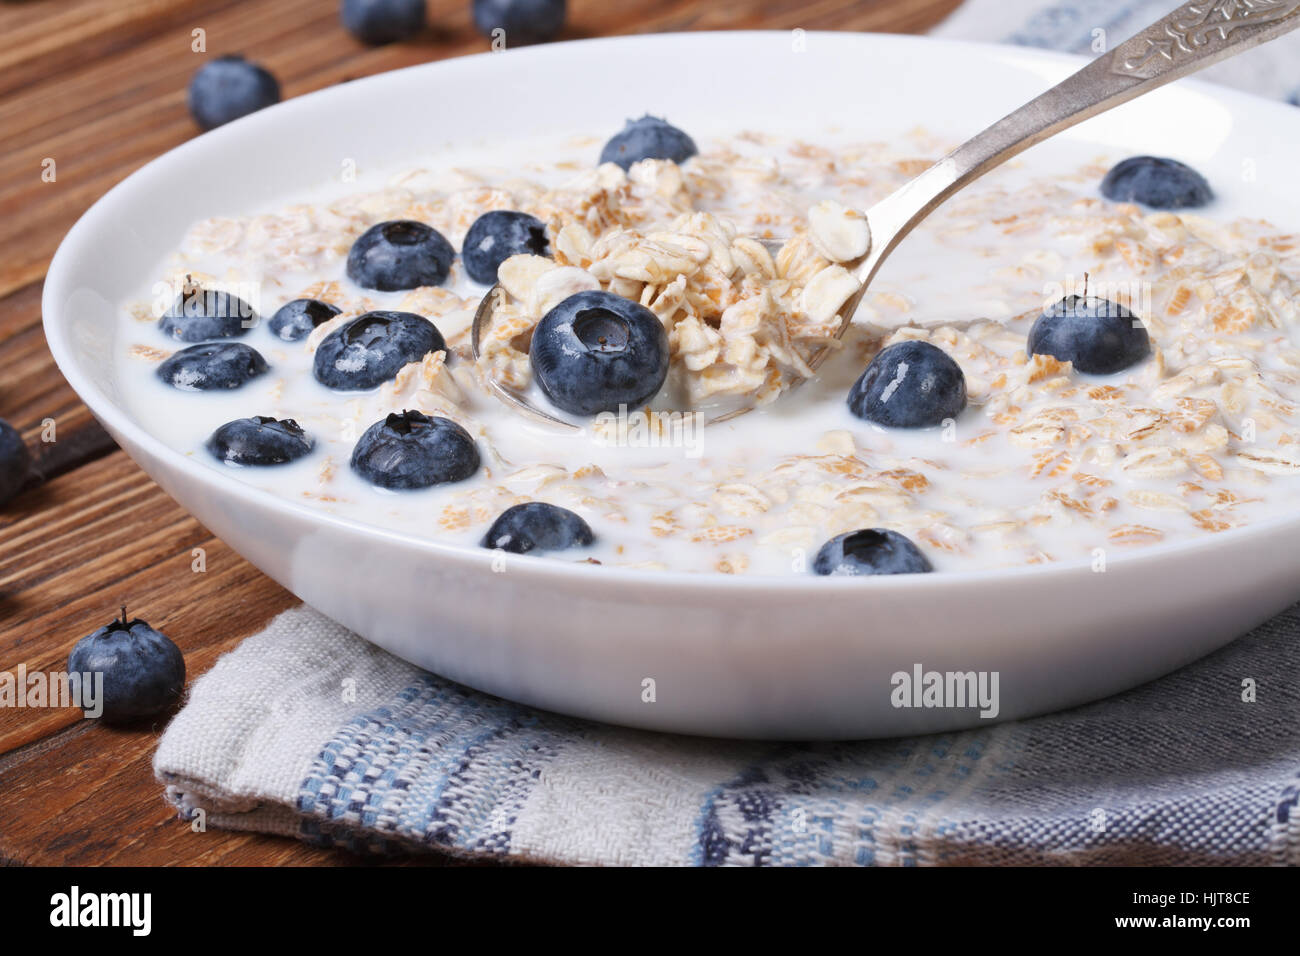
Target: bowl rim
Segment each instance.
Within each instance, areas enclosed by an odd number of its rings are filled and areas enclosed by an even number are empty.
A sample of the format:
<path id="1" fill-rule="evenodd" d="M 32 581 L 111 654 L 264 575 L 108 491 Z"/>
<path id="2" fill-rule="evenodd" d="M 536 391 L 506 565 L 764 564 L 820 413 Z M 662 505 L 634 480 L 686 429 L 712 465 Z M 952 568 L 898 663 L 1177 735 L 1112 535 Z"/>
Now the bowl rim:
<path id="1" fill-rule="evenodd" d="M 192 138 L 144 164 L 108 190 L 82 214 L 60 242 L 45 275 L 41 301 L 43 333 L 58 370 L 96 418 L 165 467 L 180 472 L 219 500 L 237 491 L 243 500 L 308 524 L 318 524 L 394 546 L 421 551 L 476 570 L 489 569 L 497 553 L 489 549 L 450 543 L 322 511 L 256 486 L 237 481 L 171 447 L 141 426 L 80 369 L 68 339 L 68 323 L 61 319 L 62 305 L 76 288 L 72 262 L 79 254 L 94 248 L 90 242 L 121 202 L 164 167 L 226 138 L 242 135 L 262 124 L 270 129 L 282 112 L 340 94 L 373 88 L 427 71 L 476 68 L 487 57 L 535 58 L 564 57 L 581 50 L 694 43 L 747 45 L 791 35 L 785 29 L 662 33 L 581 39 L 431 61 L 352 80 L 294 97 Z M 1045 564 L 881 576 L 749 575 L 630 568 L 535 556 L 510 556 L 510 575 L 529 575 L 537 584 L 560 579 L 669 590 L 678 596 L 715 592 L 801 596 L 824 591 L 840 593 L 880 588 L 912 590 L 980 586 L 1011 580 L 1045 581 L 1052 577 L 1095 573 L 1087 557 Z M 836 31 L 804 31 L 809 38 L 843 45 L 880 43 L 952 48 L 1003 62 L 1078 68 L 1090 61 L 1088 57 L 1029 47 L 915 35 Z M 1184 541 L 1147 545 L 1134 552 L 1107 552 L 1106 570 L 1144 570 L 1173 557 L 1195 559 L 1203 552 L 1273 534 L 1300 532 L 1300 511 Z M 1238 102 L 1253 110 L 1277 108 L 1280 121 L 1300 124 L 1300 112 L 1287 104 L 1202 80 L 1182 79 L 1175 84 L 1229 103 Z"/>

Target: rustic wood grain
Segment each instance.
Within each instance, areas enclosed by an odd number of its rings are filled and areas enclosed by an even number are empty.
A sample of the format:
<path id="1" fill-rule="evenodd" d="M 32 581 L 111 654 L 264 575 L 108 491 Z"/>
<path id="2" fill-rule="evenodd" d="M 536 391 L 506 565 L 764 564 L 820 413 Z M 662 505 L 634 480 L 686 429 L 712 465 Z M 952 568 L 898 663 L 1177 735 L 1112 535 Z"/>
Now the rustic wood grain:
<path id="1" fill-rule="evenodd" d="M 183 648 L 190 680 L 295 599 L 214 538 L 121 454 L 57 372 L 40 331 L 40 283 L 58 240 L 91 203 L 140 165 L 197 134 L 185 110 L 185 84 L 203 58 L 241 51 L 276 73 L 286 98 L 371 73 L 487 49 L 487 41 L 471 29 L 468 0 L 431 0 L 431 28 L 413 42 L 375 49 L 358 44 L 339 27 L 335 0 L 30 0 L 0 4 L 0 379 L 0 415 L 22 431 L 37 460 L 31 485 L 0 513 L 0 669 L 61 670 L 75 641 L 107 621 L 121 603 L 170 635 Z M 225 832 L 192 833 L 165 805 L 150 767 L 156 729 L 113 730 L 83 719 L 76 711 L 0 709 L 0 864 L 342 864 L 356 859 L 283 839 Z M 573 0 L 564 39 L 657 31 L 773 28 L 916 32 L 929 28 L 958 5 L 957 0 Z M 207 53 L 191 53 L 191 30 L 206 30 Z M 205 549 L 207 571 L 192 571 L 192 548 Z M 55 160 L 57 180 L 42 182 L 42 160 Z M 449 857 L 435 856 L 419 862 L 456 863 Z"/>

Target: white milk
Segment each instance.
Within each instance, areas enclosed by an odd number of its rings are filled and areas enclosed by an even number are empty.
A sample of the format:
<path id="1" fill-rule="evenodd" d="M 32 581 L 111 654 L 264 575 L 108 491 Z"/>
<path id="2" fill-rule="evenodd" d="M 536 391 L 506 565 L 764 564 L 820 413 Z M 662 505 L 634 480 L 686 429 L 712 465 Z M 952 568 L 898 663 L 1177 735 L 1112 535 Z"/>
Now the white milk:
<path id="1" fill-rule="evenodd" d="M 850 415 L 843 400 L 865 361 L 853 347 L 828 360 L 816 379 L 749 415 L 690 434 L 688 447 L 605 447 L 583 434 L 560 433 L 520 418 L 485 392 L 471 387 L 465 413 L 482 426 L 484 469 L 468 482 L 413 492 L 390 492 L 371 487 L 346 465 L 359 431 L 384 416 L 374 394 L 336 393 L 315 382 L 305 342 L 281 343 L 263 324 L 238 340 L 262 352 L 272 371 L 233 391 L 187 393 L 170 388 L 155 378 L 155 363 L 132 354 L 132 346 L 176 349 L 154 324 L 131 317 L 125 305 L 115 359 L 127 409 L 166 444 L 238 480 L 343 517 L 475 547 L 490 519 L 448 529 L 439 520 L 466 490 L 500 484 L 505 476 L 534 465 L 597 466 L 606 477 L 582 483 L 595 497 L 618 502 L 620 519 L 599 505 L 576 507 L 599 537 L 593 549 L 556 556 L 625 565 L 652 564 L 687 570 L 726 569 L 778 574 L 801 572 L 822 540 L 762 542 L 787 520 L 793 501 L 775 502 L 759 516 L 725 518 L 727 523 L 754 527 L 752 536 L 720 544 L 691 542 L 686 531 L 661 536 L 651 531 L 651 516 L 699 502 L 709 506 L 720 482 L 743 481 L 793 455 L 816 455 L 821 436 L 840 429 L 853 434 L 859 457 L 878 469 L 921 458 L 930 486 L 914 503 L 917 514 L 932 511 L 968 534 L 954 551 L 920 543 L 937 570 L 1023 564 L 1028 561 L 1085 559 L 1113 546 L 1106 529 L 1128 522 L 1160 528 L 1166 542 L 1204 533 L 1182 515 L 1158 515 L 1127 502 L 1120 481 L 1112 491 L 1120 503 L 1100 522 L 1073 520 L 1068 513 L 1028 526 L 1009 538 L 972 529 L 1011 513 L 1027 517 L 1048 486 L 1025 473 L 1026 451 L 1010 445 L 1004 432 L 976 446 L 962 443 L 991 427 L 975 403 L 958 419 L 954 432 L 882 430 Z M 1052 239 L 1061 267 L 1008 278 L 1007 271 L 1044 246 L 1040 238 L 1024 241 L 989 224 L 959 235 L 944 232 L 952 221 L 941 216 L 906 239 L 883 268 L 858 318 L 881 326 L 958 324 L 983 317 L 1001 320 L 1046 304 L 1045 283 L 1077 275 L 1096 260 L 1067 236 Z M 315 452 L 300 462 L 273 468 L 235 468 L 212 461 L 202 444 L 216 427 L 230 419 L 259 415 L 296 419 L 316 440 Z M 517 177 L 559 184 L 574 173 L 553 163 L 587 164 L 598 147 L 544 143 L 521 152 L 534 161 L 523 170 L 510 164 L 520 149 L 451 151 L 419 161 L 433 179 L 453 168 L 472 169 L 487 183 Z M 699 204 L 734 218 L 743 233 L 756 230 L 751 217 L 757 207 L 792 214 L 827 196 L 864 209 L 886 189 L 879 183 L 838 188 L 826 175 L 807 175 L 803 181 L 754 188 Z M 312 281 L 334 280 L 386 308 L 396 308 L 405 294 L 357 290 L 346 279 L 341 258 L 321 270 L 262 272 L 259 263 L 224 254 L 190 258 L 193 267 L 209 274 L 260 283 L 263 320 Z M 1032 181 L 1056 178 L 1079 196 L 1096 196 L 1096 180 L 1076 177 L 1083 157 L 1066 144 L 1047 144 L 1013 167 L 995 171 L 967 192 L 1022 188 Z M 1300 480 L 1274 476 L 1241 491 L 1257 500 L 1238 507 L 1238 524 L 1295 509 L 1300 497 Z M 407 160 L 390 170 L 364 171 L 355 184 L 324 184 L 284 198 L 284 203 L 323 204 L 335 197 L 382 188 L 396 174 L 417 164 Z M 1269 346 L 1254 357 L 1264 373 L 1288 369 L 1273 356 L 1296 343 L 1295 328 L 1268 331 Z M 507 486 L 513 493 L 568 505 L 525 476 Z M 465 330 L 470 311 L 432 319 L 449 341 Z M 1136 277 L 1114 256 L 1099 281 L 1122 284 Z M 453 292 L 477 299 L 484 291 L 455 269 Z M 1206 213 L 1223 222 L 1249 211 L 1222 200 Z M 878 523 L 912 533 L 921 521 L 889 515 Z M 1141 487 L 1174 492 L 1186 475 L 1164 481 L 1143 480 Z M 747 144 L 751 155 L 782 155 L 781 144 Z M 155 276 L 142 278 L 139 299 L 149 301 L 163 265 Z M 451 357 L 462 387 L 472 384 L 466 361 Z M 1276 391 L 1300 403 L 1300 387 L 1280 382 Z M 903 313 L 881 293 L 900 295 L 910 307 Z M 322 483 L 322 466 L 332 461 L 332 477 Z M 1028 320 L 1010 327 L 1023 338 Z M 1141 368 L 1112 377 L 1122 383 Z"/>

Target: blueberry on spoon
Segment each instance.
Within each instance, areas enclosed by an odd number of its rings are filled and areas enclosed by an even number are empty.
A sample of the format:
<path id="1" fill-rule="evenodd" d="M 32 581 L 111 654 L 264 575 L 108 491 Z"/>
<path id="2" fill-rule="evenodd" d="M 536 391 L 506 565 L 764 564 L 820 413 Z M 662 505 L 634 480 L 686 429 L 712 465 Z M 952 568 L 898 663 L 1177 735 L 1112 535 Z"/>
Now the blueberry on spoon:
<path id="1" fill-rule="evenodd" d="M 0 420 L 0 505 L 4 504 L 16 495 L 26 482 L 31 472 L 31 457 L 20 433 L 4 420 Z"/>
<path id="2" fill-rule="evenodd" d="M 506 509 L 492 524 L 481 543 L 483 547 L 503 550 L 510 553 L 523 554 L 535 551 L 551 551 L 588 546 L 594 542 L 594 535 L 588 524 L 577 514 L 567 509 L 543 502 L 529 502 Z"/>
<path id="3" fill-rule="evenodd" d="M 1137 364 L 1150 355 L 1150 340 L 1145 326 L 1129 309 L 1108 300 L 1095 297 L 1071 295 L 1052 306 L 1037 319 L 1029 332 L 1027 348 L 1028 355 L 1043 354 L 1072 363 L 1076 371 L 1102 375 L 1116 373 Z"/>
<path id="4" fill-rule="evenodd" d="M 229 465 L 246 466 L 262 466 L 284 464 L 299 459 L 310 453 L 314 446 L 314 441 L 294 419 L 279 420 L 268 416 L 254 416 L 228 422 L 218 427 L 206 442 L 205 447 L 217 460 Z"/>
<path id="5" fill-rule="evenodd" d="M 336 390 L 367 390 L 393 378 L 405 364 L 419 361 L 429 352 L 446 351 L 447 346 L 439 330 L 428 320 L 414 313 L 395 311 L 376 311 L 366 313 L 336 329 L 322 340 L 314 356 L 314 375 L 323 385 Z"/>
<path id="6" fill-rule="evenodd" d="M 657 394 L 667 378 L 669 363 L 669 341 L 663 324 L 653 312 L 636 302 L 608 292 L 591 290 L 570 296 L 551 309 L 537 324 L 530 345 L 530 366 L 541 389 L 556 407 L 580 416 L 642 405 Z"/>
<path id="7" fill-rule="evenodd" d="M 956 416 L 966 407 L 967 391 L 964 376 L 956 362 L 938 347 L 920 340 L 908 340 L 888 346 L 877 353 L 851 389 L 847 400 L 850 410 L 855 416 L 886 427 L 917 428 L 938 425 Z"/>
<path id="8" fill-rule="evenodd" d="M 269 367 L 264 358 L 255 350 L 245 344 L 234 342 L 215 342 L 196 345 L 179 350 L 161 363 L 156 371 L 158 378 L 175 388 L 186 391 L 200 391 L 238 388 L 254 378 L 267 372 Z"/>
<path id="9" fill-rule="evenodd" d="M 80 640 L 69 655 L 67 669 L 70 675 L 80 675 L 83 682 L 97 673 L 102 674 L 102 718 L 109 723 L 122 723 L 163 714 L 179 700 L 184 686 L 185 666 L 182 652 L 171 640 L 138 618 L 128 622 L 124 606 L 121 617 Z"/>
<path id="10" fill-rule="evenodd" d="M 172 305 L 160 318 L 158 325 L 164 334 L 183 342 L 202 342 L 214 339 L 242 336 L 258 322 L 258 314 L 246 301 L 222 291 L 208 290 L 188 284 Z"/>
<path id="11" fill-rule="evenodd" d="M 346 272 L 349 278 L 362 287 L 382 291 L 393 291 L 440 285 L 446 281 L 455 253 L 449 242 L 431 226 L 411 220 L 395 220 L 377 224 L 364 232 L 352 245 L 347 259 Z"/>
<path id="12" fill-rule="evenodd" d="M 483 214 L 472 224 L 465 237 L 461 254 L 466 271 L 473 281 L 487 285 L 496 284 L 498 267 L 509 257 L 520 254 L 549 255 L 549 246 L 544 223 L 532 215 L 518 211 L 494 210 Z"/>
<path id="13" fill-rule="evenodd" d="M 863 529 L 839 535 L 827 542 L 818 552 L 813 563 L 813 573 L 826 576 L 849 576 L 922 573 L 934 570 L 929 562 L 912 541 L 897 532 L 886 529 Z"/>
<path id="14" fill-rule="evenodd" d="M 480 464 L 480 457 L 473 439 L 463 427 L 447 418 L 425 415 L 417 410 L 391 414 L 367 429 L 355 446 L 351 458 L 351 468 L 368 482 L 386 489 L 415 489 L 464 480 L 476 472 Z"/>

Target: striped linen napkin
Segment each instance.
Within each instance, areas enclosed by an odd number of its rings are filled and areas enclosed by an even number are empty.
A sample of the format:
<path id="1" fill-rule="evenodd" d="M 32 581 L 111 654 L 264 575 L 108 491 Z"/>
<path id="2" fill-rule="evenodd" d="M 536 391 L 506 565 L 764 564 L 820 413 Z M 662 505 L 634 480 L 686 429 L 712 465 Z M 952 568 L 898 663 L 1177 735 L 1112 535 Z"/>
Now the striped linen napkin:
<path id="1" fill-rule="evenodd" d="M 166 729 L 155 758 L 155 772 L 182 816 L 216 827 L 267 832 L 364 852 L 437 850 L 457 855 L 562 863 L 697 865 L 1105 863 L 1146 864 L 1300 864 L 1300 610 L 1299 605 L 1211 657 L 1164 679 L 1102 702 L 1051 716 L 945 735 L 860 743 L 772 744 L 685 738 L 613 728 L 531 710 L 453 684 L 394 658 L 304 606 L 288 611 L 219 662 L 193 686 L 188 704 Z M 935 35 L 1012 42 L 1085 53 L 1100 39 L 1116 43 L 1169 10 L 1169 0 L 1043 4 L 1038 0 L 968 0 Z M 1300 87 L 1300 35 L 1291 35 L 1205 75 L 1253 91 L 1284 97 Z M 1242 681 L 1258 687 L 1253 701 L 1243 700 Z"/>
<path id="2" fill-rule="evenodd" d="M 1211 657 L 1163 679 L 1105 701 L 1051 716 L 963 732 L 885 741 L 803 744 L 719 741 L 624 730 L 533 710 L 466 689 L 395 658 L 306 607 L 292 608 L 222 659 L 192 686 L 189 702 L 166 730 L 155 757 L 155 771 L 183 817 L 216 827 L 271 832 L 361 852 L 438 850 L 459 855 L 580 864 L 718 865 L 1096 863 L 1155 864 L 1300 864 L 1300 610 L 1299 605 Z M 1256 681 L 1255 701 L 1244 701 L 1241 681 Z"/>

